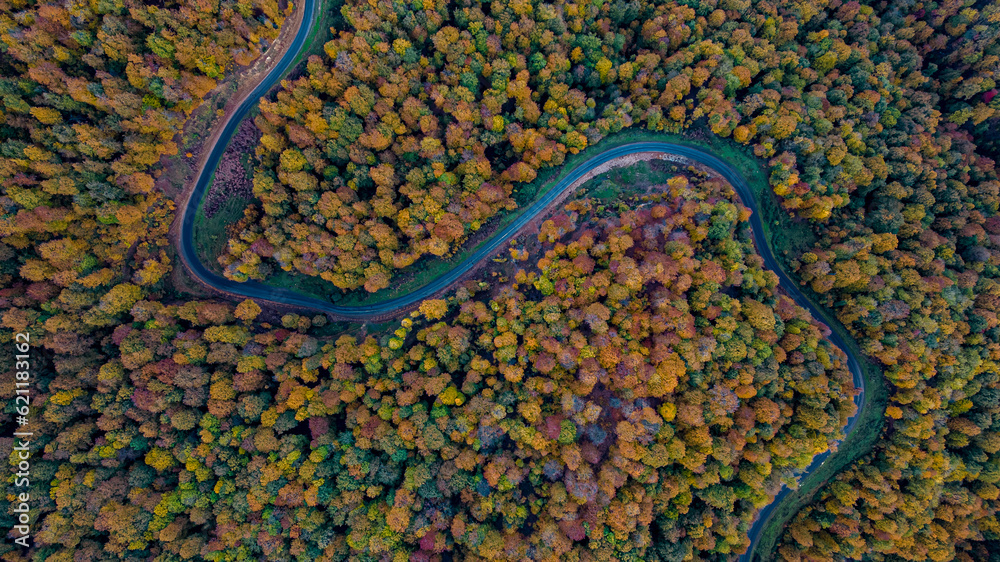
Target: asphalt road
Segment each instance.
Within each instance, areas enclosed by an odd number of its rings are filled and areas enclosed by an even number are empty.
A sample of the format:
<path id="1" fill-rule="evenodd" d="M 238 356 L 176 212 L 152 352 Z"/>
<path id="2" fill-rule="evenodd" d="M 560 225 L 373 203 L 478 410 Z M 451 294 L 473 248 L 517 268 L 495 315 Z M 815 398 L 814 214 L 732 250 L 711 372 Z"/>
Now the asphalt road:
<path id="1" fill-rule="evenodd" d="M 184 210 L 179 251 L 182 260 L 196 278 L 215 289 L 238 297 L 258 299 L 328 313 L 345 319 L 366 320 L 391 314 L 442 292 L 481 261 L 490 257 L 575 182 L 596 167 L 634 153 L 649 152 L 678 155 L 700 163 L 716 171 L 732 185 L 746 206 L 753 212 L 749 220 L 758 253 L 763 257 L 766 267 L 777 274 L 780 286 L 800 305 L 818 319 L 826 319 L 827 315 L 804 296 L 779 265 L 766 242 L 754 194 L 743 177 L 724 160 L 699 148 L 664 142 L 638 142 L 611 148 L 581 163 L 533 204 L 521 212 L 517 219 L 461 264 L 427 285 L 405 296 L 377 304 L 352 307 L 339 306 L 283 288 L 271 287 L 255 281 L 235 282 L 211 272 L 198 258 L 193 241 L 193 228 L 197 209 L 208 188 L 213 174 L 229 142 L 241 121 L 258 101 L 280 78 L 291 65 L 316 21 L 316 0 L 304 0 L 306 15 L 297 35 L 279 63 L 247 97 L 226 123 L 219 140 L 212 150 Z M 853 430 L 865 403 L 864 382 L 858 361 L 835 331 L 828 338 L 847 355 L 855 386 L 862 391 L 855 398 L 857 413 L 850 418 L 845 429 L 845 436 Z M 790 491 L 783 487 L 772 503 L 762 509 L 748 533 L 752 545 L 739 560 L 749 561 L 768 517 Z M 800 478 L 805 478 L 825 461 L 830 452 L 816 456 Z"/>

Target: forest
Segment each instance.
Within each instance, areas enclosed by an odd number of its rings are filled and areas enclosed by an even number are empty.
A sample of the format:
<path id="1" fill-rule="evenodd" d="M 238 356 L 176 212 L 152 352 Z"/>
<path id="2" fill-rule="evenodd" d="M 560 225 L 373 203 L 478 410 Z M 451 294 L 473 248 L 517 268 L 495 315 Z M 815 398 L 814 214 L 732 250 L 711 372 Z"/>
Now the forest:
<path id="1" fill-rule="evenodd" d="M 180 203 L 162 190 L 163 159 L 178 156 L 178 134 L 201 104 L 266 50 L 295 6 L 270 0 L 174 2 L 0 0 L 0 342 L 10 350 L 15 332 L 32 335 L 35 545 L 26 552 L 7 540 L 0 552 L 8 560 L 320 560 L 361 559 L 731 560 L 746 549 L 749 524 L 778 488 L 839 438 L 854 407 L 850 372 L 822 326 L 784 294 L 749 240 L 746 209 L 724 181 L 680 172 L 629 209 L 582 197 L 543 220 L 529 251 L 509 252 L 511 275 L 472 280 L 399 320 L 361 325 L 334 324 L 322 315 L 194 292 L 167 234 Z M 455 255 L 476 235 L 523 206 L 537 179 L 616 134 L 634 132 L 712 135 L 759 158 L 787 224 L 808 232 L 782 255 L 801 288 L 834 314 L 883 373 L 891 395 L 876 447 L 824 485 L 781 535 L 778 560 L 996 560 L 1000 503 L 1000 184 L 994 163 L 1000 154 L 1000 3 L 994 1 L 892 2 L 760 0 L 512 2 L 346 0 L 331 39 L 259 105 L 251 203 L 217 261 L 229 279 L 263 281 L 288 271 L 328 282 L 331 294 L 377 293 L 429 260 Z M 15 413 L 11 401 L 1 416 L 6 444 Z M 13 355 L 0 354 L 3 373 L 13 373 Z M 12 397 L 14 377 L 3 375 L 0 388 Z M 14 512 L 0 510 L 0 524 L 10 530 Z"/>
<path id="2" fill-rule="evenodd" d="M 485 291 L 471 281 L 446 300 L 427 300 L 393 332 L 376 337 L 345 334 L 325 343 L 308 332 L 326 319 L 284 314 L 280 327 L 253 324 L 263 310 L 250 299 L 237 305 L 136 301 L 104 342 L 113 360 L 56 362 L 55 369 L 75 373 L 52 382 L 44 420 L 63 429 L 45 449 L 54 461 L 51 513 L 38 540 L 95 556 L 146 552 L 190 558 L 342 559 L 347 556 L 429 559 L 449 550 L 466 556 L 602 560 L 655 553 L 666 560 L 698 552 L 727 554 L 745 549 L 747 523 L 773 490 L 838 438 L 845 418 L 854 413 L 853 386 L 841 352 L 823 338 L 822 327 L 776 289 L 775 275 L 761 268 L 729 185 L 715 179 L 695 186 L 679 175 L 669 181 L 662 197 L 622 216 L 596 211 L 590 199 L 575 202 L 542 224 L 537 262 L 522 258 L 513 282 Z M 107 531 L 102 553 L 93 532 Z M 82 380 L 95 388 L 91 398 L 78 386 Z M 83 517 L 90 502 L 99 510 Z"/>

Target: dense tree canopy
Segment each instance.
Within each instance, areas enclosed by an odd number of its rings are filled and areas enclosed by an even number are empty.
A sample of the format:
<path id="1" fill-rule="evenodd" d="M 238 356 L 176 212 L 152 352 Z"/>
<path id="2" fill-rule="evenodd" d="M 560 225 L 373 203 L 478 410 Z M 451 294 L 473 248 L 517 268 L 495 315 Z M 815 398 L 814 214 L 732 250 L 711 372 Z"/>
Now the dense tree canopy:
<path id="1" fill-rule="evenodd" d="M 59 338 L 42 417 L 46 440 L 42 473 L 52 473 L 52 500 L 46 501 L 38 541 L 47 553 L 84 552 L 88 556 L 166 555 L 212 559 L 324 559 L 397 557 L 423 559 L 448 551 L 467 557 L 608 559 L 664 553 L 666 543 L 679 552 L 728 553 L 745 550 L 749 521 L 781 483 L 842 435 L 841 427 L 854 410 L 851 376 L 841 352 L 823 338 L 822 328 L 776 289 L 776 276 L 762 269 L 729 186 L 713 179 L 696 186 L 681 178 L 664 186 L 663 196 L 621 216 L 595 210 L 589 199 L 573 203 L 542 226 L 539 255 L 509 281 L 483 293 L 471 282 L 447 300 L 426 301 L 391 334 L 320 341 L 306 332 L 316 320 L 288 314 L 282 328 L 246 327 L 261 311 L 256 303 L 169 305 L 132 297 L 126 288 L 114 300 L 123 323 L 106 335 L 104 358 L 85 342 Z"/>
<path id="2" fill-rule="evenodd" d="M 630 208 L 580 200 L 542 222 L 534 249 L 512 248 L 520 270 L 490 284 L 469 283 L 381 333 L 371 326 L 346 328 L 251 301 L 224 303 L 184 294 L 166 234 L 175 206 L 156 186 L 161 157 L 177 154 L 176 133 L 227 73 L 254 60 L 275 37 L 289 7 L 270 0 L 143 4 L 129 0 L 70 3 L 0 0 L 0 342 L 21 331 L 32 334 L 38 438 L 32 464 L 37 560 L 175 559 L 435 559 L 446 554 L 498 558 L 728 559 L 745 547 L 748 522 L 780 484 L 837 438 L 852 409 L 850 376 L 820 328 L 779 291 L 747 240 L 744 210 L 723 183 L 692 176 L 666 181 L 660 198 Z M 785 257 L 795 277 L 848 328 L 864 352 L 883 367 L 891 392 L 887 428 L 872 452 L 825 485 L 780 540 L 782 560 L 988 560 L 999 537 L 1000 319 L 1000 182 L 997 178 L 1000 59 L 1000 6 L 997 2 L 719 1 L 346 1 L 341 29 L 276 95 L 261 102 L 253 205 L 236 225 L 220 263 L 231 279 L 265 279 L 282 269 L 322 278 L 339 290 L 378 291 L 423 258 L 450 255 L 488 222 L 532 199 L 540 172 L 624 129 L 711 134 L 745 146 L 764 162 L 772 191 L 803 236 Z"/>
<path id="3" fill-rule="evenodd" d="M 446 255 L 499 210 L 511 209 L 521 185 L 534 179 L 538 168 L 552 166 L 606 136 L 636 123 L 653 130 L 678 131 L 697 121 L 718 134 L 752 146 L 773 165 L 772 185 L 787 207 L 808 218 L 827 219 L 834 209 L 847 206 L 853 193 L 870 197 L 911 160 L 906 154 L 913 138 L 960 135 L 958 125 L 979 126 L 996 111 L 986 100 L 995 84 L 996 9 L 963 11 L 954 17 L 966 23 L 933 34 L 950 11 L 924 22 L 890 9 L 881 20 L 870 6 L 834 1 L 823 10 L 807 4 L 703 2 L 696 5 L 618 1 L 607 3 L 521 3 L 447 6 L 432 3 L 413 8 L 388 2 L 348 4 L 343 10 L 349 26 L 325 46 L 326 57 L 311 57 L 306 75 L 288 84 L 274 102 L 264 102 L 256 124 L 266 133 L 258 149 L 262 164 L 253 182 L 261 207 L 253 209 L 221 261 L 233 279 L 264 278 L 276 267 L 322 277 L 341 289 L 388 287 L 393 274 L 421 257 Z M 944 55 L 948 37 L 960 35 L 971 25 L 976 41 L 954 40 L 963 46 Z M 974 52 L 987 49 L 977 61 L 957 63 L 957 52 Z M 884 26 L 906 27 L 895 41 L 877 30 Z M 941 66 L 920 64 L 941 51 Z M 935 106 L 945 106 L 953 112 L 944 116 Z"/>

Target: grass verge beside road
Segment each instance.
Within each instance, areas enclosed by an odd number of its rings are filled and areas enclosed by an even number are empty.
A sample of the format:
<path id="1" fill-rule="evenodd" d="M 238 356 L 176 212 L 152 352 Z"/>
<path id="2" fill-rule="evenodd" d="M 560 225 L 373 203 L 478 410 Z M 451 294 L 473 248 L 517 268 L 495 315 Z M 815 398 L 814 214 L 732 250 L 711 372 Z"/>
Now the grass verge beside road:
<path id="1" fill-rule="evenodd" d="M 316 8 L 318 15 L 318 22 L 311 28 L 306 40 L 306 45 L 295 58 L 293 62 L 285 76 L 292 76 L 301 69 L 301 63 L 311 55 L 324 55 L 324 44 L 333 37 L 331 28 L 344 28 L 343 17 L 340 12 L 345 0 L 317 0 L 318 4 Z"/>
<path id="2" fill-rule="evenodd" d="M 222 276 L 223 270 L 217 259 L 223 253 L 228 243 L 229 237 L 228 227 L 243 217 L 244 210 L 251 201 L 240 198 L 231 198 L 222 203 L 210 220 L 204 215 L 204 198 L 199 204 L 195 220 L 194 233 L 193 237 L 196 251 L 200 261 L 210 270 Z"/>

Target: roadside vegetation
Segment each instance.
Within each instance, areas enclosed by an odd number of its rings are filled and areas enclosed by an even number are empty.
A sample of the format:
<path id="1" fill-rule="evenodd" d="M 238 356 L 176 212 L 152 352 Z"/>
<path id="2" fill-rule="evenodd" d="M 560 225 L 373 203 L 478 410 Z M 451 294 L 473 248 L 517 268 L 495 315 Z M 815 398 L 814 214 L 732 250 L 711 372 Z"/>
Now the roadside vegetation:
<path id="1" fill-rule="evenodd" d="M 274 41 L 293 4 L 269 0 L 177 2 L 19 0 L 0 3 L 0 342 L 31 336 L 32 548 L 0 543 L 0 558 L 43 560 L 321 560 L 403 558 L 559 559 L 728 560 L 747 547 L 749 522 L 781 482 L 840 437 L 852 384 L 818 321 L 845 332 L 879 368 L 866 368 L 870 405 L 882 408 L 879 380 L 888 388 L 881 425 L 870 406 L 856 437 L 771 520 L 761 555 L 783 562 L 856 559 L 976 562 L 996 558 L 1000 508 L 1000 126 L 1000 4 L 993 2 L 570 0 L 498 2 L 353 0 L 323 7 L 325 17 L 295 70 L 259 103 L 252 198 L 240 218 L 236 196 L 214 209 L 240 220 L 201 219 L 211 243 L 200 248 L 232 283 L 300 275 L 359 297 L 418 280 L 415 269 L 459 253 L 542 194 L 570 165 L 614 143 L 668 133 L 713 146 L 753 181 L 777 257 L 830 319 L 810 318 L 786 299 L 750 244 L 745 213 L 713 178 L 683 177 L 704 199 L 577 199 L 541 221 L 534 246 L 509 249 L 487 280 L 471 279 L 396 323 L 338 325 L 267 302 L 229 302 L 182 275 L 171 236 L 180 188 L 220 102 L 209 94 Z M 0 526 L 12 530 L 15 513 L 0 513 Z M 0 425 L 16 425 L 9 408 Z"/>

